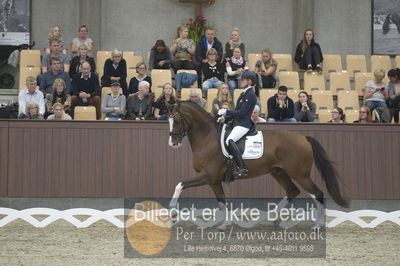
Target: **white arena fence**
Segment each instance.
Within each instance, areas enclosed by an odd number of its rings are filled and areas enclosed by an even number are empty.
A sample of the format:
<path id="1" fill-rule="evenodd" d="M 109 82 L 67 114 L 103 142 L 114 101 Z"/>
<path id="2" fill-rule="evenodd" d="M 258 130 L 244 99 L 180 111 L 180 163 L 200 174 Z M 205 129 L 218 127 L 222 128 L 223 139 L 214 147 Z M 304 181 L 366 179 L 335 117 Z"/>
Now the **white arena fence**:
<path id="1" fill-rule="evenodd" d="M 131 210 L 122 208 L 103 211 L 85 208 L 77 208 L 59 211 L 61 210 L 46 208 L 33 208 L 22 210 L 17 210 L 9 208 L 0 208 L 0 227 L 3 227 L 19 219 L 24 221 L 38 228 L 43 228 L 59 220 L 63 220 L 73 225 L 77 228 L 86 228 L 99 221 L 105 220 L 119 228 L 124 228 L 124 222 L 121 218 L 128 214 Z M 330 218 L 326 225 L 329 229 L 335 227 L 345 222 L 351 222 L 363 228 L 374 228 L 385 222 L 392 222 L 400 226 L 400 211 L 386 212 L 375 210 L 359 210 L 350 212 L 346 212 L 335 210 L 326 210 L 326 216 Z M 197 220 L 195 223 L 199 226 L 212 226 L 220 222 L 218 220 L 211 223 Z M 34 217 L 35 215 L 46 216 L 43 220 L 40 221 Z M 245 225 L 241 224 L 242 227 L 251 227 L 255 225 L 252 221 L 251 224 Z M 86 220 L 82 221 L 75 216 L 85 216 Z M 372 220 L 367 222 L 362 219 L 363 217 L 367 217 Z"/>

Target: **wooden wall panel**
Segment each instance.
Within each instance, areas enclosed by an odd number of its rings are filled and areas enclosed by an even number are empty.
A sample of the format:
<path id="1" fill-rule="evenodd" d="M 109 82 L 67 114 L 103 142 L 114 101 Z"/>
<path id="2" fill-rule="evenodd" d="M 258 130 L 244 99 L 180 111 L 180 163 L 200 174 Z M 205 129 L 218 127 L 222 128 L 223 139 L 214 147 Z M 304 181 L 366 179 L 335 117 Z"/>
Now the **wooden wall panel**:
<path id="1" fill-rule="evenodd" d="M 191 150 L 186 138 L 181 149 L 177 150 L 168 147 L 168 124 L 163 122 L 110 122 L 102 121 L 84 122 L 72 121 L 68 122 L 48 121 L 0 121 L 1 166 L 0 173 L 0 196 L 19 197 L 171 197 L 177 183 L 193 175 Z M 345 193 L 350 199 L 400 199 L 400 183 L 399 179 L 400 163 L 400 139 L 399 126 L 391 125 L 361 125 L 305 124 L 264 124 L 257 127 L 264 130 L 285 129 L 312 136 L 319 140 L 332 160 L 336 162 Z M 271 176 L 263 176 L 255 179 L 235 182 L 229 185 L 224 185 L 226 195 L 230 197 L 282 197 L 284 192 Z M 214 197 L 209 186 L 184 190 L 182 197 Z M 312 177 L 317 185 L 326 193 L 325 185 L 313 166 Z"/>

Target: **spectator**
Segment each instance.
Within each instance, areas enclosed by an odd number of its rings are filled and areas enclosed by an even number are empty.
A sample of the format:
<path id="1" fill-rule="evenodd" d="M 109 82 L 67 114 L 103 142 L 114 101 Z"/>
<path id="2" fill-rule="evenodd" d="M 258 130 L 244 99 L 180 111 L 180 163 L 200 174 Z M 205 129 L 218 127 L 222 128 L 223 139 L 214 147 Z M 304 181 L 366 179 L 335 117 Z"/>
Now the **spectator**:
<path id="1" fill-rule="evenodd" d="M 276 72 L 278 64 L 277 63 L 272 57 L 272 53 L 271 53 L 270 49 L 266 48 L 261 52 L 262 59 L 256 62 L 255 69 L 255 73 L 259 75 L 261 79 L 261 84 L 260 84 L 262 88 L 275 88 L 276 84 Z"/>
<path id="2" fill-rule="evenodd" d="M 294 110 L 295 114 L 294 116 L 298 122 L 314 122 L 314 121 L 316 117 L 316 104 L 311 101 L 309 96 L 307 92 L 305 91 L 300 91 L 298 95 L 299 100 L 298 101 L 294 103 Z"/>
<path id="3" fill-rule="evenodd" d="M 220 63 L 223 57 L 223 50 L 221 42 L 215 37 L 215 30 L 211 28 L 207 28 L 205 32 L 205 34 L 197 44 L 196 49 L 196 60 L 200 63 L 206 63 L 207 61 L 207 51 L 213 48 L 217 51 L 218 55 L 217 60 Z"/>
<path id="4" fill-rule="evenodd" d="M 267 121 L 264 118 L 260 117 L 260 107 L 257 105 L 255 105 L 251 118 L 254 123 L 263 123 Z"/>
<path id="5" fill-rule="evenodd" d="M 233 106 L 227 102 L 224 102 L 222 105 L 221 109 L 230 110 L 234 110 Z"/>
<path id="6" fill-rule="evenodd" d="M 388 84 L 388 91 L 391 119 L 394 117 L 394 121 L 395 123 L 399 123 L 400 98 L 400 70 L 398 67 L 397 69 L 393 69 L 388 72 L 388 77 L 390 81 Z"/>
<path id="7" fill-rule="evenodd" d="M 176 103 L 176 99 L 174 90 L 171 83 L 167 83 L 163 85 L 163 90 L 161 95 L 158 99 L 156 103 L 154 103 L 154 115 L 155 119 L 160 120 L 167 120 L 169 111 L 168 112 L 167 104 L 172 105 Z"/>
<path id="8" fill-rule="evenodd" d="M 230 90 L 231 95 L 233 95 L 235 89 L 239 88 L 240 80 L 241 75 L 244 71 L 249 69 L 246 60 L 244 60 L 241 54 L 241 50 L 239 48 L 235 48 L 233 52 L 233 56 L 231 58 L 227 59 L 226 68 L 228 76 L 228 86 Z"/>
<path id="9" fill-rule="evenodd" d="M 121 88 L 119 82 L 115 81 L 111 84 L 111 93 L 104 95 L 102 102 L 101 110 L 106 116 L 105 120 L 122 120 L 125 114 L 126 108 L 126 99 L 125 95 L 121 94 L 120 91 Z"/>
<path id="10" fill-rule="evenodd" d="M 44 56 L 43 56 L 41 64 L 42 72 L 42 73 L 46 73 L 50 67 L 50 64 L 51 58 L 59 58 L 61 64 L 60 66 L 61 70 L 65 72 L 69 72 L 70 67 L 70 63 L 68 58 L 67 55 L 63 54 L 61 48 L 61 44 L 60 40 L 56 39 L 52 39 L 51 41 L 50 39 L 50 53 Z"/>
<path id="11" fill-rule="evenodd" d="M 19 118 L 20 119 L 27 119 L 38 120 L 43 119 L 43 115 L 39 113 L 39 108 L 40 108 L 37 102 L 28 102 L 26 103 L 25 112 L 20 115 Z"/>
<path id="12" fill-rule="evenodd" d="M 54 81 L 53 86 L 53 90 L 54 90 L 53 94 L 49 94 L 46 96 L 47 108 L 47 112 L 49 113 L 53 113 L 53 107 L 55 103 L 59 103 L 63 105 L 63 110 L 68 113 L 70 112 L 71 98 L 71 96 L 65 92 L 66 85 L 64 81 L 64 80 L 58 78 Z"/>
<path id="13" fill-rule="evenodd" d="M 356 123 L 373 123 L 372 118 L 372 113 L 370 109 L 366 106 L 362 106 L 360 109 L 359 114 L 359 119 L 353 122 Z"/>
<path id="14" fill-rule="evenodd" d="M 121 88 L 122 88 L 125 95 L 127 95 L 127 80 L 126 82 L 127 74 L 127 67 L 125 59 L 122 58 L 122 51 L 115 49 L 111 54 L 111 59 L 107 59 L 105 62 L 104 67 L 104 74 L 102 78 L 101 79 L 102 83 L 102 87 L 110 87 L 112 82 L 117 81 L 121 84 Z"/>
<path id="15" fill-rule="evenodd" d="M 207 93 L 208 89 L 213 88 L 218 88 L 221 83 L 222 85 L 224 78 L 224 69 L 223 65 L 219 62 L 215 61 L 217 60 L 217 51 L 213 48 L 211 48 L 211 49 L 207 51 L 207 62 L 202 64 L 202 72 L 204 76 L 204 80 L 205 80 L 202 85 L 203 95 L 206 99 L 207 97 Z"/>
<path id="16" fill-rule="evenodd" d="M 52 106 L 52 110 L 54 110 L 54 114 L 51 115 L 47 117 L 47 120 L 72 120 L 72 119 L 69 115 L 65 113 L 64 109 L 63 104 L 59 103 L 56 103 Z"/>
<path id="17" fill-rule="evenodd" d="M 188 34 L 189 32 L 187 26 L 180 26 L 177 31 L 177 39 L 173 43 L 170 50 L 172 55 L 174 55 L 174 60 L 172 64 L 172 67 L 176 74 L 179 69 L 184 69 L 193 70 L 197 69 L 193 61 L 193 56 L 195 53 L 195 44 L 192 39 L 188 39 Z"/>
<path id="18" fill-rule="evenodd" d="M 99 84 L 99 78 L 95 73 L 91 72 L 91 68 L 89 63 L 85 61 L 81 65 L 82 73 L 78 73 L 73 77 L 72 86 L 71 109 L 72 116 L 74 116 L 74 110 L 75 106 L 86 106 L 90 105 L 95 106 L 96 110 L 96 118 L 98 121 L 101 117 L 101 98 L 100 100 L 101 90 Z"/>
<path id="19" fill-rule="evenodd" d="M 131 94 L 137 93 L 138 91 L 138 86 L 141 80 L 142 81 L 147 81 L 150 85 L 149 91 L 151 92 L 152 78 L 146 75 L 147 68 L 145 64 L 146 63 L 141 62 L 137 64 L 136 67 L 137 76 L 132 77 L 129 84 L 129 88 L 127 92 L 126 97 L 127 97 Z"/>
<path id="20" fill-rule="evenodd" d="M 329 123 L 346 123 L 345 120 L 345 115 L 342 108 L 336 107 L 338 108 L 334 108 L 331 112 L 332 116 L 332 120 L 329 121 Z M 321 121 L 319 122 L 324 122 L 322 121 Z"/>
<path id="21" fill-rule="evenodd" d="M 216 117 L 219 110 L 222 109 L 223 109 L 223 104 L 225 103 L 229 103 L 232 109 L 235 106 L 231 95 L 229 92 L 229 89 L 226 83 L 221 83 L 218 88 L 218 90 L 216 98 L 213 100 L 212 105 L 212 115 Z"/>
<path id="22" fill-rule="evenodd" d="M 36 103 L 39 109 L 38 110 L 38 114 L 42 116 L 45 112 L 45 106 L 43 93 L 39 90 L 37 90 L 37 82 L 35 77 L 29 76 L 26 80 L 26 84 L 27 88 L 19 92 L 18 98 L 19 108 L 19 112 L 18 117 L 26 117 L 28 113 L 26 112 L 27 108 L 26 109 L 27 105 L 28 102 L 32 102 Z"/>
<path id="23" fill-rule="evenodd" d="M 56 39 L 60 41 L 60 48 L 62 52 L 62 54 L 67 54 L 67 50 L 64 43 L 60 26 L 56 25 L 56 26 L 51 27 L 48 35 L 48 40 L 45 46 L 45 54 L 50 54 L 50 44 L 51 40 Z"/>
<path id="24" fill-rule="evenodd" d="M 46 96 L 48 94 L 53 94 L 54 92 L 53 86 L 54 82 L 57 78 L 63 79 L 66 85 L 65 92 L 66 94 L 70 94 L 71 87 L 71 83 L 70 76 L 65 72 L 61 70 L 60 59 L 58 58 L 51 58 L 50 61 L 50 71 L 46 72 L 43 74 L 39 76 L 39 84 L 41 92 Z"/>
<path id="25" fill-rule="evenodd" d="M 246 44 L 242 43 L 240 36 L 240 30 L 236 27 L 234 27 L 231 32 L 230 39 L 226 44 L 225 47 L 225 58 L 231 58 L 233 55 L 233 50 L 236 48 L 240 48 L 242 56 L 245 57 L 245 45 Z"/>
<path id="26" fill-rule="evenodd" d="M 88 37 L 88 29 L 85 25 L 81 25 L 79 28 L 79 33 L 78 37 L 73 39 L 71 45 L 71 49 L 72 53 L 71 56 L 72 58 L 78 55 L 80 45 L 81 46 L 82 45 L 86 45 L 86 46 L 88 50 L 88 54 L 90 57 L 91 53 L 91 52 L 94 46 L 92 39 Z"/>
<path id="27" fill-rule="evenodd" d="M 170 69 L 171 65 L 171 53 L 169 49 L 165 44 L 164 40 L 157 40 L 150 52 L 149 65 L 149 72 L 153 69 Z"/>
<path id="28" fill-rule="evenodd" d="M 364 90 L 364 94 L 365 104 L 370 110 L 372 112 L 375 108 L 380 107 L 388 108 L 385 101 L 389 99 L 388 94 L 388 90 L 386 89 L 386 85 L 383 81 L 383 80 L 385 76 L 385 71 L 381 69 L 378 69 L 374 71 L 374 80 L 372 80 L 368 81 Z"/>
<path id="29" fill-rule="evenodd" d="M 197 89 L 191 89 L 189 93 L 189 101 L 190 101 L 197 104 L 201 107 L 206 111 L 207 111 L 207 102 L 204 98 L 200 97 L 199 93 Z"/>
<path id="30" fill-rule="evenodd" d="M 278 89 L 278 93 L 270 98 L 269 98 L 267 103 L 268 107 L 268 122 L 296 122 L 296 119 L 294 117 L 294 104 L 292 100 L 287 95 L 287 86 L 280 86 Z"/>
<path id="31" fill-rule="evenodd" d="M 322 73 L 322 67 L 321 65 L 323 61 L 323 57 L 321 49 L 319 44 L 315 42 L 314 33 L 311 29 L 307 29 L 304 33 L 304 37 L 302 41 L 298 44 L 295 55 L 295 61 L 299 66 L 299 68 L 308 72 L 315 70 L 319 73 Z"/>
<path id="32" fill-rule="evenodd" d="M 96 70 L 96 66 L 95 62 L 93 58 L 88 56 L 88 50 L 86 45 L 81 45 L 79 48 L 79 55 L 72 58 L 70 68 L 70 74 L 71 78 L 76 74 L 80 72 L 82 72 L 80 67 L 82 62 L 87 61 L 90 63 L 92 72 L 93 72 Z"/>
<path id="33" fill-rule="evenodd" d="M 139 84 L 139 91 L 134 94 L 129 96 L 127 102 L 127 110 L 126 119 L 131 120 L 151 120 L 152 116 L 152 97 L 149 93 L 150 84 L 146 81 L 141 81 Z"/>

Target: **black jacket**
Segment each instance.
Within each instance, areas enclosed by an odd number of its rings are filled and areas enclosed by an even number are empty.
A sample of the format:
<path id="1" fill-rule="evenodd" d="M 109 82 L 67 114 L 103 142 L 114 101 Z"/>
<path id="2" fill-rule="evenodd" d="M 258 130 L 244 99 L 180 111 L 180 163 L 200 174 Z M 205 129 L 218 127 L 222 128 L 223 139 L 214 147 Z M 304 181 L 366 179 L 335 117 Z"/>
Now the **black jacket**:
<path id="1" fill-rule="evenodd" d="M 286 106 L 285 108 L 281 108 L 278 106 L 277 95 L 275 95 L 268 99 L 268 118 L 273 118 L 277 120 L 282 120 L 288 118 L 293 118 L 294 116 L 294 105 L 293 100 L 288 97 L 286 99 L 285 104 L 286 102 Z"/>
<path id="2" fill-rule="evenodd" d="M 104 68 L 104 74 L 102 78 L 101 77 L 102 87 L 109 87 L 111 86 L 111 82 L 110 78 L 113 76 L 114 77 L 120 77 L 119 81 L 123 90 L 126 91 L 127 87 L 127 81 L 126 83 L 127 73 L 127 67 L 125 59 L 121 59 L 121 60 L 116 69 L 113 66 L 113 62 L 110 58 L 105 61 Z"/>
<path id="3" fill-rule="evenodd" d="M 233 118 L 233 126 L 241 126 L 249 129 L 252 127 L 253 123 L 251 119 L 251 116 L 257 101 L 257 98 L 253 89 L 253 87 L 249 88 L 246 92 L 241 94 L 237 101 L 235 110 L 229 110 L 226 112 L 226 116 L 229 120 Z"/>
<path id="4" fill-rule="evenodd" d="M 302 40 L 298 45 L 296 49 L 295 58 L 294 56 L 294 61 L 298 64 L 300 64 L 301 61 L 303 56 L 302 47 Z M 317 47 L 315 48 L 319 49 L 319 50 L 321 57 L 319 61 L 322 62 L 323 62 L 323 57 L 321 48 L 319 44 L 313 41 L 310 45 L 310 48 Z"/>
<path id="5" fill-rule="evenodd" d="M 196 60 L 201 63 L 203 59 L 206 59 L 207 47 L 207 40 L 204 35 L 201 40 L 197 43 L 196 48 L 195 57 L 196 55 Z M 217 62 L 221 62 L 222 61 L 223 51 L 222 43 L 216 38 L 214 38 L 214 42 L 212 48 L 216 49 L 216 50 L 218 54 Z"/>
<path id="6" fill-rule="evenodd" d="M 70 69 L 69 73 L 71 77 L 72 79 L 74 75 L 80 72 L 79 69 L 81 63 L 80 60 L 80 56 L 76 56 L 71 60 L 70 65 Z M 85 60 L 88 61 L 91 67 L 91 72 L 93 72 L 93 74 L 96 70 L 96 66 L 95 62 L 93 58 L 88 56 Z"/>

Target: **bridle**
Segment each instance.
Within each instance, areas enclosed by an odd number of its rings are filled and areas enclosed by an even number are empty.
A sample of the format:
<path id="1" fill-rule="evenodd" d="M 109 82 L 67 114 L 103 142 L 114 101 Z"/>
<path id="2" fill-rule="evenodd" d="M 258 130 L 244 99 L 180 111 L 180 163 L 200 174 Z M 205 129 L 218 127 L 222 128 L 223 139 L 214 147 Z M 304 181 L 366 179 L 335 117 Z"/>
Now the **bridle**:
<path id="1" fill-rule="evenodd" d="M 177 137 L 178 141 L 181 142 L 185 136 L 189 134 L 190 130 L 189 121 L 188 123 L 187 119 L 184 114 L 179 111 L 178 111 L 170 118 L 174 119 L 178 114 L 179 116 L 180 114 L 181 118 L 178 122 L 180 123 L 180 130 L 178 131 L 171 131 L 169 132 L 169 136 L 173 137 L 171 136 Z M 185 124 L 187 124 L 187 128 L 185 130 Z"/>

